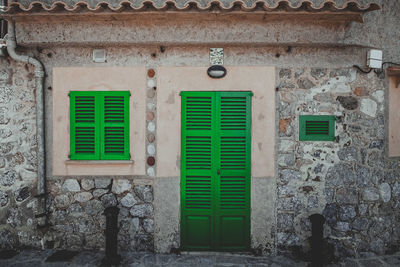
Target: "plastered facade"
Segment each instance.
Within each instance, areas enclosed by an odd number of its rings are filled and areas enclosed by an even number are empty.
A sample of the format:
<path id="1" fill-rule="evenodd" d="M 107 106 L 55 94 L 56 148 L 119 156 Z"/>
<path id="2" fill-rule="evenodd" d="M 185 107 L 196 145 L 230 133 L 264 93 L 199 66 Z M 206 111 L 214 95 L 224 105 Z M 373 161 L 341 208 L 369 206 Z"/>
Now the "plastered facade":
<path id="1" fill-rule="evenodd" d="M 158 144 L 157 151 L 157 176 L 160 177 L 180 176 L 180 126 L 181 118 L 180 114 L 181 104 L 179 93 L 183 91 L 249 91 L 253 92 L 252 103 L 252 145 L 251 156 L 252 160 L 251 167 L 253 177 L 273 177 L 275 173 L 274 162 L 270 160 L 274 157 L 274 144 L 275 128 L 270 125 L 274 125 L 275 115 L 275 81 L 274 83 L 275 72 L 274 68 L 268 67 L 227 67 L 227 75 L 221 80 L 209 78 L 207 74 L 207 67 L 198 68 L 182 67 L 175 68 L 171 67 L 162 67 L 157 69 L 158 75 L 158 84 L 159 92 L 157 96 L 158 123 L 157 136 Z"/>
<path id="2" fill-rule="evenodd" d="M 400 157 L 400 116 L 398 110 L 398 105 L 400 102 L 400 87 L 398 81 L 398 77 L 393 76 L 388 78 L 390 79 L 389 86 L 389 126 L 389 145 L 388 143 L 389 155 L 391 157 Z"/>
<path id="3" fill-rule="evenodd" d="M 144 168 L 145 156 L 144 148 L 145 132 L 145 97 L 143 88 L 145 87 L 145 71 L 144 67 L 137 67 L 117 68 L 53 68 L 53 119 L 53 147 L 52 151 L 53 165 L 53 175 L 57 176 L 86 175 L 112 175 L 116 173 L 120 175 L 143 175 L 145 172 Z M 70 91 L 129 91 L 131 95 L 129 103 L 130 111 L 130 146 L 131 160 L 125 162 L 119 161 L 115 162 L 77 161 L 70 161 L 68 156 L 70 152 L 70 104 L 68 95 Z"/>
<path id="4" fill-rule="evenodd" d="M 252 247 L 256 248 L 263 247 L 273 248 L 272 230 L 275 226 L 274 219 L 274 189 L 273 185 L 275 180 L 275 163 L 273 159 L 275 152 L 275 127 L 273 127 L 275 119 L 275 69 L 271 67 L 254 67 L 250 66 L 234 67 L 228 67 L 226 76 L 222 79 L 213 79 L 207 76 L 207 67 L 163 67 L 157 68 L 157 126 L 157 165 L 156 174 L 160 181 L 164 177 L 176 177 L 174 183 L 180 180 L 181 146 L 181 105 L 180 92 L 185 91 L 250 91 L 254 94 L 252 98 L 251 175 L 251 235 Z M 179 220 L 171 220 L 171 216 L 161 216 L 155 222 L 156 228 L 155 239 L 163 243 L 163 237 L 169 234 L 173 235 L 179 227 Z M 173 215 L 179 214 L 179 198 L 164 198 L 163 206 L 174 207 Z"/>

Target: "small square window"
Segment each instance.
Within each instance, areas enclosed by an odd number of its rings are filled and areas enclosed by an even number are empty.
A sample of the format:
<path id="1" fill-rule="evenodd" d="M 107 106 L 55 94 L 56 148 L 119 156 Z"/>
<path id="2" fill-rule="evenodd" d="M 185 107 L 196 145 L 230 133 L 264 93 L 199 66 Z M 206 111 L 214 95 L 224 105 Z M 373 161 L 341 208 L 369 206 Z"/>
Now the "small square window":
<path id="1" fill-rule="evenodd" d="M 129 101 L 130 91 L 71 91 L 70 94 L 70 139 L 71 149 L 70 160 L 130 160 L 129 143 Z"/>
<path id="2" fill-rule="evenodd" d="M 299 141 L 335 141 L 335 124 L 336 116 L 330 115 L 300 115 L 299 120 Z"/>

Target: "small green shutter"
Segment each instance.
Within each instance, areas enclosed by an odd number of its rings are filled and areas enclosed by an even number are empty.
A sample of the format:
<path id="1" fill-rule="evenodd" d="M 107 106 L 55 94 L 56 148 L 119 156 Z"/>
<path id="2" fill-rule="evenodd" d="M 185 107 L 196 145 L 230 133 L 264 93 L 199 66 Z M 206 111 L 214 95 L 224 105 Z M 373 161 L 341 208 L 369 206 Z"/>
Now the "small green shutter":
<path id="1" fill-rule="evenodd" d="M 251 92 L 182 92 L 182 115 L 181 188 L 182 211 L 181 218 L 181 228 L 182 248 L 186 250 L 203 250 L 236 251 L 247 250 L 250 246 L 250 176 L 251 118 Z"/>
<path id="2" fill-rule="evenodd" d="M 129 150 L 129 91 L 114 91 L 110 92 L 96 91 L 70 91 L 70 124 L 71 160 L 126 160 L 130 159 Z"/>
<path id="3" fill-rule="evenodd" d="M 101 113 L 101 134 L 102 138 L 101 153 L 101 159 L 106 160 L 112 160 L 116 159 L 121 160 L 129 160 L 130 156 L 129 155 L 129 92 L 109 92 L 102 97 L 102 105 L 103 109 Z"/>
<path id="4" fill-rule="evenodd" d="M 99 113 L 98 96 L 92 92 L 80 92 L 74 91 L 70 93 L 70 139 L 71 147 L 70 160 L 84 160 L 99 159 L 100 155 L 100 151 L 99 146 L 100 142 L 99 125 Z"/>
<path id="5" fill-rule="evenodd" d="M 299 141 L 335 141 L 335 123 L 336 117 L 331 115 L 300 115 L 299 120 Z"/>

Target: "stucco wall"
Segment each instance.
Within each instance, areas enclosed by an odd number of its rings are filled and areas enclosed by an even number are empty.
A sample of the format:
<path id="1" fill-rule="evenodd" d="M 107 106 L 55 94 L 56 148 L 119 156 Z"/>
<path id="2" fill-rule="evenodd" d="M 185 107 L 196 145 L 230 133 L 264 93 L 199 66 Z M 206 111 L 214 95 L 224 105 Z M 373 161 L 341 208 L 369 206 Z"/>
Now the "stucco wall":
<path id="1" fill-rule="evenodd" d="M 227 66 L 227 75 L 222 79 L 211 79 L 207 74 L 207 67 L 199 67 L 195 68 L 187 67 L 161 67 L 157 69 L 158 85 L 159 92 L 157 96 L 157 119 L 158 123 L 157 136 L 158 141 L 157 150 L 157 177 L 180 176 L 180 141 L 181 103 L 179 94 L 183 91 L 250 91 L 253 93 L 252 102 L 252 142 L 251 161 L 252 176 L 259 177 L 273 177 L 275 173 L 274 162 L 270 160 L 274 157 L 274 147 L 275 127 L 270 127 L 274 125 L 275 115 L 275 70 L 271 67 L 231 67 Z"/>
<path id="2" fill-rule="evenodd" d="M 143 89 L 146 85 L 146 75 L 144 67 L 131 68 L 117 68 L 53 68 L 53 117 L 54 117 L 52 133 L 53 133 L 53 145 L 52 150 L 53 166 L 52 170 L 54 176 L 89 175 L 111 175 L 117 173 L 120 175 L 145 175 L 145 149 L 143 144 L 145 143 L 145 93 Z M 70 153 L 70 105 L 68 95 L 70 91 L 129 91 L 132 95 L 129 99 L 129 123 L 130 143 L 129 151 L 131 155 L 131 161 L 113 163 L 98 163 L 91 161 L 70 161 L 68 157 Z"/>
<path id="3" fill-rule="evenodd" d="M 175 177 L 179 180 L 180 173 L 181 153 L 181 100 L 179 93 L 183 91 L 249 91 L 253 92 L 252 103 L 251 170 L 251 188 L 250 192 L 251 206 L 251 235 L 252 247 L 257 248 L 267 247 L 271 249 L 274 245 L 272 230 L 275 226 L 274 217 L 274 201 L 275 197 L 273 184 L 275 179 L 275 163 L 274 159 L 275 151 L 275 69 L 271 67 L 227 66 L 227 75 L 222 79 L 211 79 L 206 73 L 208 67 L 163 67 L 157 68 L 157 153 L 157 166 L 156 173 L 157 177 Z M 162 237 L 174 234 L 179 227 L 179 221 L 171 221 L 170 216 L 160 217 L 155 222 L 157 230 L 155 239 L 164 244 Z M 179 214 L 179 207 L 176 202 L 180 203 L 179 199 L 165 198 L 160 211 L 174 207 L 174 214 Z M 159 188 L 167 195 L 169 190 Z"/>
<path id="4" fill-rule="evenodd" d="M 389 119 L 388 121 L 389 125 L 389 134 L 388 132 L 389 142 L 388 146 L 389 152 L 389 156 L 394 157 L 400 157 L 400 116 L 398 108 L 398 103 L 400 103 L 400 94 L 399 77 L 393 76 L 388 78 L 390 79 L 389 86 L 389 99 L 388 103 L 389 107 L 388 113 Z"/>

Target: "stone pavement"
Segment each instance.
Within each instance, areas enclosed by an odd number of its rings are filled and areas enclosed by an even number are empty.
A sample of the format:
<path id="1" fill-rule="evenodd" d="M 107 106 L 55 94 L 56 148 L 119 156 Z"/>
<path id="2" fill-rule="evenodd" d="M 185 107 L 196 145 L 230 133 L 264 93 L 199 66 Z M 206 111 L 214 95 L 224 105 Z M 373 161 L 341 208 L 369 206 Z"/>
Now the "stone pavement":
<path id="1" fill-rule="evenodd" d="M 181 255 L 169 254 L 135 253 L 122 253 L 122 261 L 121 266 L 183 266 L 204 266 L 208 267 L 213 266 L 224 267 L 271 266 L 282 267 L 289 266 L 303 267 L 308 266 L 308 262 L 301 262 L 282 256 L 274 256 L 260 257 L 243 254 L 215 253 L 186 253 Z M 42 251 L 34 250 L 25 250 L 19 253 L 9 252 L 0 252 L 0 266 L 4 267 L 13 266 L 35 266 L 33 267 L 46 266 L 104 266 L 101 262 L 104 256 L 104 251 L 87 251 L 67 253 L 64 259 L 51 257 L 55 252 L 54 250 L 46 250 Z M 328 265 L 328 267 L 361 267 L 400 266 L 400 252 L 395 254 L 377 257 L 368 257 L 357 259 L 345 259 L 341 262 L 334 264 Z"/>

